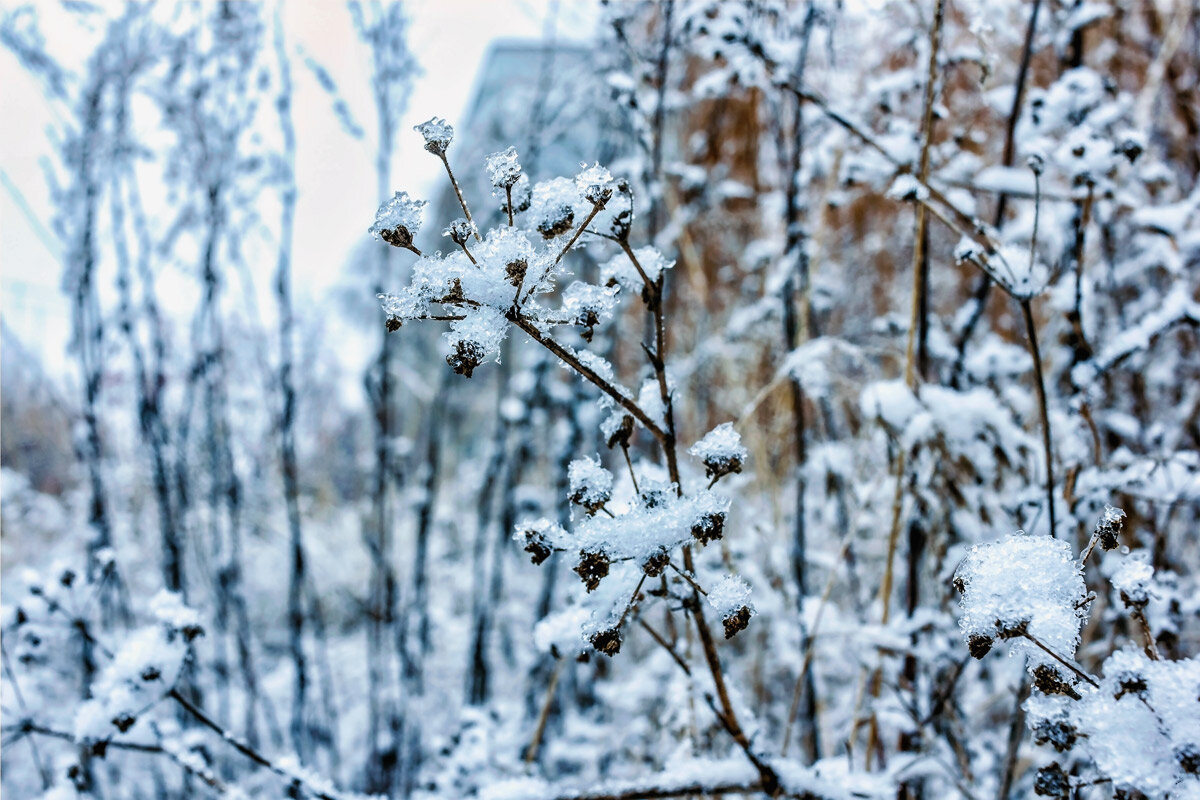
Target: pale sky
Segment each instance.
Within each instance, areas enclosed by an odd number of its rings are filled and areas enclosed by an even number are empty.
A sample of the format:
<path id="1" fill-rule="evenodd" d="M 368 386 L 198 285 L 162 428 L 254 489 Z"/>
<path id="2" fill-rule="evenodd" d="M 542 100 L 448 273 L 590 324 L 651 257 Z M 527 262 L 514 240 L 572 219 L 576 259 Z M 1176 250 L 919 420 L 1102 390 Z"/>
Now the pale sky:
<path id="1" fill-rule="evenodd" d="M 345 134 L 331 111 L 331 103 L 298 58 L 294 63 L 298 198 L 295 241 L 294 280 L 298 303 L 315 299 L 336 282 L 349 255 L 371 221 L 376 203 L 372 160 L 374 117 L 368 86 L 368 67 L 364 46 L 357 41 L 345 4 L 328 0 L 289 0 L 285 8 L 290 37 L 329 70 L 367 137 L 359 142 Z M 41 161 L 53 155 L 47 132 L 53 114 L 38 81 L 29 76 L 7 49 L 0 47 L 0 194 L 0 267 L 3 319 L 27 348 L 40 356 L 53 373 L 67 364 L 64 350 L 69 329 L 68 303 L 60 290 L 59 244 L 50 230 L 52 211 Z M 590 38 L 596 18 L 598 2 L 538 0 L 413 0 L 405 5 L 411 21 L 409 43 L 424 71 L 417 80 L 397 141 L 394 188 L 431 196 L 441 175 L 439 162 L 424 152 L 412 125 L 437 115 L 456 123 L 470 97 L 480 64 L 490 43 L 500 38 L 540 39 L 552 11 L 559 40 Z M 47 3 L 41 25 L 46 30 L 60 7 Z M 3 2 L 0 14 L 16 4 Z"/>

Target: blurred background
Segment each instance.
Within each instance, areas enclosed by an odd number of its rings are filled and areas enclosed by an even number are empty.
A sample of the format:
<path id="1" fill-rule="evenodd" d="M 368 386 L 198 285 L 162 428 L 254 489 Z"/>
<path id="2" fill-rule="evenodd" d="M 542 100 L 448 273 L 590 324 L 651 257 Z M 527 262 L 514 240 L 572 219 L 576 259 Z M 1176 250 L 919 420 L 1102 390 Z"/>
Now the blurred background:
<path id="1" fill-rule="evenodd" d="M 578 581 L 564 559 L 536 569 L 510 538 L 518 522 L 544 516 L 571 524 L 566 472 L 571 459 L 598 454 L 616 473 L 625 461 L 603 443 L 594 393 L 531 343 L 510 335 L 499 360 L 466 379 L 448 370 L 440 327 L 409 325 L 388 335 L 376 295 L 405 286 L 413 259 L 366 234 L 379 203 L 400 189 L 429 201 L 420 249 L 450 248 L 440 231 L 459 211 L 442 166 L 411 128 L 436 115 L 457 130 L 448 158 L 483 229 L 503 219 L 482 161 L 512 144 L 533 183 L 600 161 L 634 188 L 636 238 L 668 256 L 667 331 L 681 444 L 731 420 L 751 453 L 726 538 L 703 569 L 741 573 L 755 590 L 756 624 L 725 647 L 738 701 L 758 719 L 761 739 L 799 764 L 887 777 L 879 796 L 1019 796 L 1030 791 L 1041 751 L 1008 735 L 1021 729 L 1018 665 L 965 659 L 950 580 L 966 546 L 1021 528 L 1084 544 L 1106 503 L 1129 513 L 1123 545 L 1146 552 L 1162 581 L 1148 617 L 1161 647 L 1177 655 L 1197 650 L 1196 525 L 1200 520 L 1200 94 L 1200 15 L 1189 1 L 966 0 L 947 5 L 931 121 L 931 171 L 945 195 L 1036 269 L 1042 283 L 1030 310 L 1045 360 L 1049 423 L 1039 415 L 1022 307 L 956 255 L 963 232 L 930 222 L 914 265 L 914 209 L 897 181 L 919 154 L 934 2 L 428 0 L 405 2 L 59 2 L 0 5 L 0 241 L 3 415 L 0 419 L 5 666 L 3 788 L 21 798 L 61 789 L 98 797 L 185 797 L 220 793 L 189 770 L 137 751 L 102 757 L 70 742 L 75 707 L 97 674 L 77 627 L 51 617 L 29 627 L 30 598 L 57 584 L 73 614 L 115 638 L 144 618 L 157 591 L 178 592 L 205 620 L 186 681 L 233 734 L 314 769 L 348 790 L 395 796 L 473 797 L 504 778 L 590 781 L 645 775 L 701 753 L 727 754 L 729 743 L 695 686 L 652 641 L 631 642 L 617 659 L 563 657 L 534 626 L 574 602 Z M 156 724 L 249 796 L 278 796 L 283 786 L 164 711 Z M 630 386 L 645 377 L 642 310 L 633 301 L 589 342 Z M 1135 634 L 1094 575 L 1099 601 L 1078 658 L 1092 667 Z M 598 242 L 571 256 L 574 276 L 595 281 L 608 252 Z M 1041 425 L 1054 429 L 1049 501 Z M 653 469 L 661 456 L 648 438 L 633 449 Z M 928 276 L 913 316 L 913 271 Z M 64 569 L 87 577 L 86 592 L 63 582 Z M 863 699 L 866 670 L 888 676 Z M 922 386 L 919 400 L 901 380 L 908 366 Z M 36 718 L 41 739 L 12 724 Z M 1036 184 L 1027 158 L 1046 163 Z"/>

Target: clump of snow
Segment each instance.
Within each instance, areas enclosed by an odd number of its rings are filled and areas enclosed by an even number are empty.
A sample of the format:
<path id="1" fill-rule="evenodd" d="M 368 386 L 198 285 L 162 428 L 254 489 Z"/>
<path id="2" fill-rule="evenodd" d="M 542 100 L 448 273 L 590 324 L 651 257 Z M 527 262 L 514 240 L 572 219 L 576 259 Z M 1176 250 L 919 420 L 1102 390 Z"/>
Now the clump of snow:
<path id="1" fill-rule="evenodd" d="M 374 238 L 382 238 L 390 244 L 403 247 L 409 246 L 419 231 L 423 220 L 423 210 L 427 202 L 411 198 L 407 192 L 397 191 L 392 198 L 384 202 L 377 210 L 374 224 L 368 230 Z"/>
<path id="2" fill-rule="evenodd" d="M 1018 532 L 995 542 L 973 546 L 956 571 L 955 582 L 962 595 L 960 629 L 973 654 L 982 657 L 996 637 L 1011 639 L 1011 654 L 1027 656 L 1030 668 L 1044 663 L 1056 669 L 1060 667 L 1050 655 L 1019 634 L 1023 631 L 1066 659 L 1074 656 L 1082 620 L 1078 607 L 1086 594 L 1081 565 L 1074 557 L 1069 543 L 1049 537 Z"/>
<path id="3" fill-rule="evenodd" d="M 568 465 L 569 496 L 571 501 L 587 509 L 590 513 L 594 513 L 606 504 L 611 497 L 614 479 L 612 473 L 602 466 L 598 458 L 587 457 L 574 460 Z"/>
<path id="4" fill-rule="evenodd" d="M 718 478 L 727 474 L 740 472 L 743 464 L 748 457 L 748 452 L 741 442 L 741 438 L 731 423 L 727 422 L 719 425 L 708 433 L 688 450 L 690 454 L 702 460 L 705 466 L 707 478 Z"/>
<path id="5" fill-rule="evenodd" d="M 748 583 L 740 577 L 733 575 L 724 575 L 716 585 L 708 589 L 707 600 L 710 606 L 723 618 L 733 614 L 743 607 L 753 608 L 751 601 L 751 589 Z"/>
<path id="6" fill-rule="evenodd" d="M 1111 577 L 1110 581 L 1113 588 L 1118 594 L 1126 606 L 1137 608 L 1143 607 L 1149 602 L 1154 570 L 1145 551 L 1140 551 L 1123 558 Z"/>
<path id="7" fill-rule="evenodd" d="M 491 154 L 485 158 L 485 166 L 487 173 L 496 193 L 502 194 L 513 187 L 521 177 L 523 173 L 515 147 L 510 146 L 505 150 Z"/>
<path id="8" fill-rule="evenodd" d="M 921 183 L 916 177 L 909 173 L 903 173 L 896 177 L 887 193 L 889 198 L 905 201 L 921 201 L 928 198 L 928 188 Z"/>
<path id="9" fill-rule="evenodd" d="M 601 282 L 606 283 L 616 283 L 625 291 L 640 291 L 644 286 L 644 282 L 636 267 L 627 254 L 621 253 L 601 266 Z M 651 284 L 656 282 L 665 270 L 674 266 L 675 262 L 667 259 L 652 245 L 633 249 L 634 256 Z"/>
<path id="10" fill-rule="evenodd" d="M 446 151 L 454 136 L 454 128 L 445 120 L 434 116 L 429 120 L 414 126 L 414 130 L 421 134 L 425 142 L 425 149 L 436 155 L 443 155 Z"/>

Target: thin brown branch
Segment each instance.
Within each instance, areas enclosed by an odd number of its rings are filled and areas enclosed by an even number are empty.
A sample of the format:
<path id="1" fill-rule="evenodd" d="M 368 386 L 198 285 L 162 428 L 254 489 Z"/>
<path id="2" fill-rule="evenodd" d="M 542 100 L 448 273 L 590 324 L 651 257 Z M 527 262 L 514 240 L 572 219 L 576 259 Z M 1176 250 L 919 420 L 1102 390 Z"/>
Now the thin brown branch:
<path id="1" fill-rule="evenodd" d="M 472 227 L 474 235 L 477 241 L 482 241 L 460 187 L 452 171 L 444 151 L 437 154 L 443 163 L 457 198 L 468 222 Z"/>

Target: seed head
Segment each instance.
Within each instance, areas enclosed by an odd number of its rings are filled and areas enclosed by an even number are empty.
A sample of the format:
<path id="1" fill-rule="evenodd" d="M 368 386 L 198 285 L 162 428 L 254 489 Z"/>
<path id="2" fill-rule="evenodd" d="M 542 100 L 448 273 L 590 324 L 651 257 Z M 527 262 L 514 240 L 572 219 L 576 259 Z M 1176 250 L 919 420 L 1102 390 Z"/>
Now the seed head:
<path id="1" fill-rule="evenodd" d="M 589 641 L 593 648 L 609 657 L 615 656 L 620 650 L 622 642 L 622 636 L 619 628 L 615 627 L 594 632 L 589 638 Z"/>
<path id="2" fill-rule="evenodd" d="M 601 580 L 608 575 L 610 566 L 610 559 L 605 553 L 598 551 L 584 551 L 580 552 L 580 561 L 574 569 L 584 583 L 589 593 L 598 587 Z"/>

